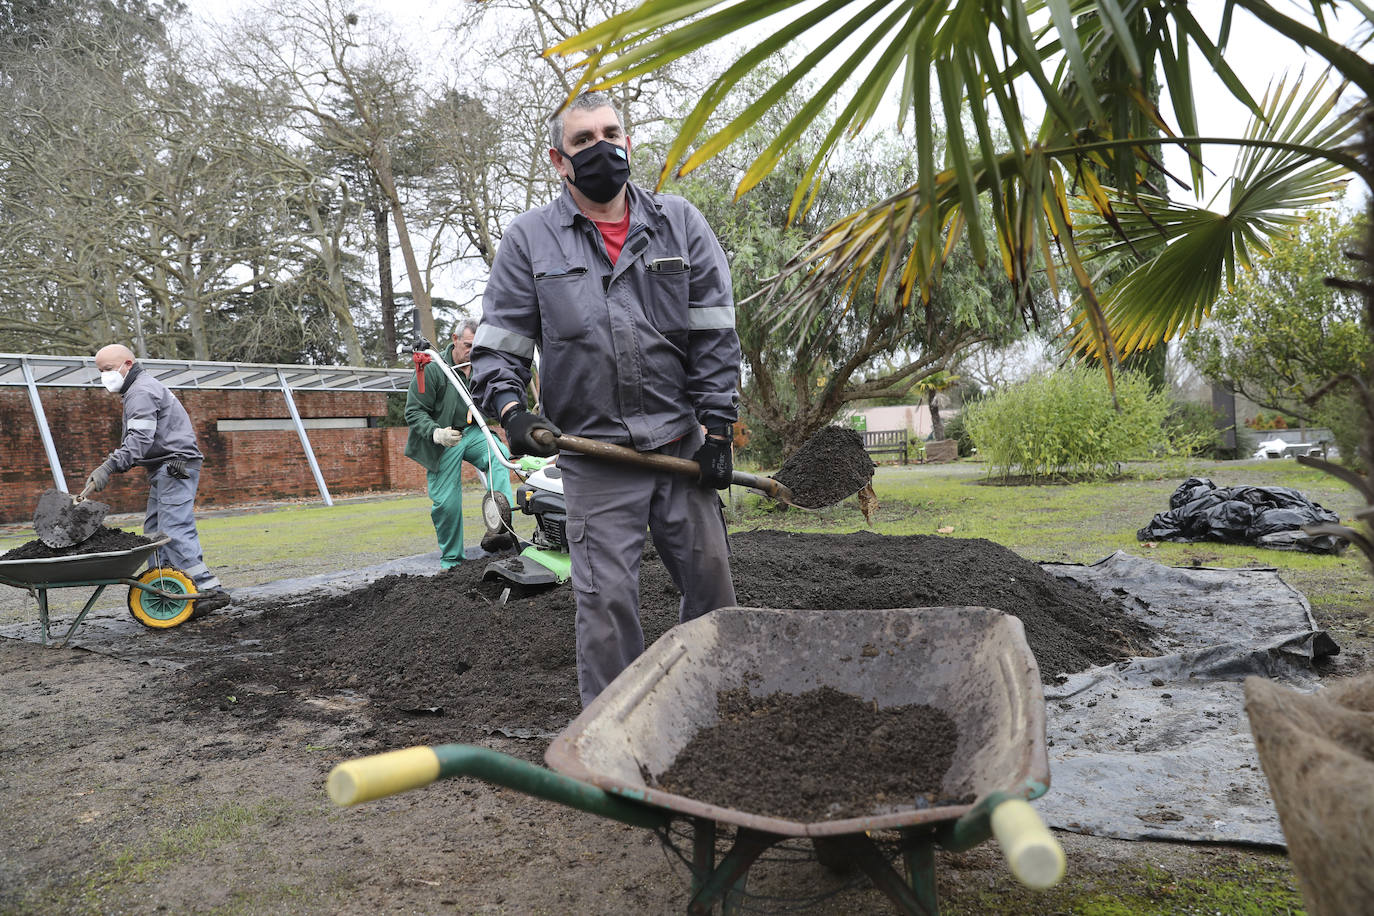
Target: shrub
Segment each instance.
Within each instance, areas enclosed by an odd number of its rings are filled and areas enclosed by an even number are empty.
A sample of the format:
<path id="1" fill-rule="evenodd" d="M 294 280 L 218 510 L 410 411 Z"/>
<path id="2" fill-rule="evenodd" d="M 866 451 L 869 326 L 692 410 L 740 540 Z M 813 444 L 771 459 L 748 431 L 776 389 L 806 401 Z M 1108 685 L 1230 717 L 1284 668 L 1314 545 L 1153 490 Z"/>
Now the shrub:
<path id="1" fill-rule="evenodd" d="M 957 441 L 958 454 L 960 458 L 972 456 L 974 449 L 974 443 L 968 432 L 963 413 L 961 412 L 944 421 L 944 428 L 946 437 Z"/>
<path id="2" fill-rule="evenodd" d="M 1225 449 L 1223 433 L 1216 425 L 1220 415 L 1207 404 L 1194 401 L 1172 401 L 1164 422 L 1164 438 L 1163 448 L 1166 456 L 1219 458 L 1235 457 L 1221 454 Z"/>
<path id="3" fill-rule="evenodd" d="M 1331 429 L 1335 445 L 1339 451 L 1339 462 L 1352 470 L 1364 471 L 1364 465 L 1358 451 L 1365 434 L 1366 417 L 1357 396 L 1352 387 L 1347 385 L 1331 393 L 1320 402 L 1314 416 L 1316 424 Z"/>
<path id="4" fill-rule="evenodd" d="M 1276 412 L 1270 413 L 1260 410 L 1256 416 L 1245 421 L 1245 425 L 1252 429 L 1264 431 L 1275 430 L 1284 430 L 1289 428 L 1290 424 L 1285 416 Z"/>
<path id="5" fill-rule="evenodd" d="M 1104 476 L 1115 471 L 1117 463 L 1131 458 L 1146 457 L 1161 440 L 1163 423 L 1169 409 L 1168 397 L 1152 391 L 1148 378 L 1134 372 L 1121 372 L 1116 375 L 1116 405 L 1102 370 L 1084 367 L 1061 370 L 1029 380 L 967 407 L 964 413 L 968 432 L 981 455 L 989 462 L 990 472 L 1006 476 Z"/>

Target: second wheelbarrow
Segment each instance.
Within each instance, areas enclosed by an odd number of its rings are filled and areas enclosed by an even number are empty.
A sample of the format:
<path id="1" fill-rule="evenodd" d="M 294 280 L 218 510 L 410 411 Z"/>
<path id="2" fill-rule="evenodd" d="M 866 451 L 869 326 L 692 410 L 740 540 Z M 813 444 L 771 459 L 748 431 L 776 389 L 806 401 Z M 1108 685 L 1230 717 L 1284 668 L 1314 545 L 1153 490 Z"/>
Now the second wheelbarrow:
<path id="1" fill-rule="evenodd" d="M 1013 873 L 1030 887 L 1050 887 L 1063 875 L 1064 853 L 1027 802 L 1049 788 L 1044 706 L 1038 671 L 1019 620 L 998 610 L 966 607 L 877 610 L 787 610 L 723 608 L 666 632 L 553 741 L 545 756 L 551 771 L 485 748 L 462 745 L 411 748 L 339 764 L 330 775 L 327 789 L 338 804 L 352 804 L 427 784 L 437 778 L 468 775 L 637 826 L 665 830 L 674 818 L 684 818 L 693 826 L 693 883 L 688 913 L 732 912 L 748 869 L 766 849 L 791 837 L 809 837 L 826 865 L 854 864 L 904 913 L 936 914 L 934 847 L 964 851 L 996 834 Z M 922 703 L 953 717 L 959 733 L 957 750 L 937 796 L 975 799 L 972 803 L 928 806 L 876 801 L 867 816 L 804 823 L 721 806 L 659 790 L 652 784 L 697 732 L 716 723 L 718 694 L 743 687 L 758 697 L 781 691 L 795 695 L 827 686 L 883 707 Z M 875 831 L 896 832 L 902 869 L 893 868 L 870 834 Z M 734 825 L 734 847 L 716 861 L 717 826 Z"/>
<path id="2" fill-rule="evenodd" d="M 0 561 L 0 583 L 26 589 L 35 597 L 38 607 L 42 643 L 46 645 L 50 637 L 48 593 L 51 589 L 89 587 L 96 589 L 56 645 L 64 646 L 109 585 L 129 585 L 127 604 L 133 617 L 145 626 L 156 629 L 175 627 L 197 615 L 196 599 L 200 597 L 190 577 L 179 569 L 161 566 L 156 560 L 157 551 L 171 540 L 169 536 L 159 532 L 150 535 L 148 543 L 121 550 L 42 558 Z M 154 558 L 153 567 L 138 575 L 134 574 L 150 557 Z"/>

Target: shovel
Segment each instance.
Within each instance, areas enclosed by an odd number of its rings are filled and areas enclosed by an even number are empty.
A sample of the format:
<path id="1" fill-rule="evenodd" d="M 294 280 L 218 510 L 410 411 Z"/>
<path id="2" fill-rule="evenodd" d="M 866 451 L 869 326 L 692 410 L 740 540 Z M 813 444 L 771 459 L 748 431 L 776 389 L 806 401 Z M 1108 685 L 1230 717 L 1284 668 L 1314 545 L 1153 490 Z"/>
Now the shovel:
<path id="1" fill-rule="evenodd" d="M 622 446 L 565 434 L 556 436 L 546 430 L 536 429 L 531 434 L 543 446 L 555 445 L 560 449 L 617 462 L 699 478 L 700 468 L 698 462 L 657 453 L 644 453 Z M 736 470 L 732 474 L 732 484 L 755 490 L 790 507 L 814 509 L 833 504 L 856 492 L 860 492 L 861 503 L 865 503 L 863 490 L 871 494 L 871 469 L 865 478 L 852 480 L 853 489 L 841 484 L 839 495 L 827 494 L 825 501 L 815 502 L 805 499 L 798 501 L 798 496 L 789 486 L 772 477 L 763 477 Z M 865 508 L 865 516 L 871 513 Z"/>
<path id="2" fill-rule="evenodd" d="M 49 488 L 41 495 L 34 513 L 34 526 L 41 541 L 51 548 L 64 548 L 83 542 L 96 533 L 111 507 L 107 504 L 87 498 L 91 489 L 89 484 L 77 497 L 56 488 Z"/>

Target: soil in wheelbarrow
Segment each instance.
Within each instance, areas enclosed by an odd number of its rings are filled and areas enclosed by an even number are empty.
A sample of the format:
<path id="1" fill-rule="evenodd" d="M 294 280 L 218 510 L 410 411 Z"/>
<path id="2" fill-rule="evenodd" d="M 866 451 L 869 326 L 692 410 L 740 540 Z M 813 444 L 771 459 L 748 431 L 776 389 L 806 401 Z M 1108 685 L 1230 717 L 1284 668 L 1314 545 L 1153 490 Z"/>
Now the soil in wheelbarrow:
<path id="1" fill-rule="evenodd" d="M 194 629 L 205 648 L 173 679 L 179 700 L 162 715 L 227 716 L 242 727 L 271 729 L 284 716 L 330 721 L 344 727 L 363 750 L 494 735 L 546 738 L 562 729 L 580 710 L 576 674 L 573 591 L 567 585 L 500 603 L 502 584 L 481 580 L 485 564 L 475 561 L 434 576 L 389 576 L 352 591 L 291 602 L 246 603 L 241 614 L 216 618 Z M 1045 679 L 1149 651 L 1151 633 L 1120 609 L 1071 581 L 1051 577 L 1038 566 L 989 541 L 922 536 L 800 534 L 762 530 L 732 536 L 732 568 L 739 605 L 785 609 L 882 608 L 973 605 L 1000 608 L 1021 618 Z M 647 645 L 677 622 L 679 596 L 663 566 L 650 549 L 641 570 L 641 616 Z"/>
<path id="2" fill-rule="evenodd" d="M 943 711 L 921 703 L 883 708 L 828 687 L 793 696 L 782 692 L 755 698 L 743 687 L 718 692 L 718 723 L 696 732 L 654 784 L 665 791 L 728 808 L 807 823 L 872 815 L 886 810 L 971 803 L 972 797 L 944 798 L 937 795 L 958 743 L 957 724 Z"/>
<path id="3" fill-rule="evenodd" d="M 37 539 L 24 543 L 0 556 L 0 561 L 43 559 L 74 556 L 96 553 L 126 551 L 149 544 L 152 539 L 134 533 L 101 525 L 90 538 L 66 547 L 54 548 Z"/>
<path id="4" fill-rule="evenodd" d="M 871 481 L 876 466 L 865 450 L 862 435 L 850 428 L 833 425 L 822 428 L 786 459 L 774 478 L 791 489 L 795 505 L 808 508 L 818 508 L 833 505 L 854 494 Z"/>

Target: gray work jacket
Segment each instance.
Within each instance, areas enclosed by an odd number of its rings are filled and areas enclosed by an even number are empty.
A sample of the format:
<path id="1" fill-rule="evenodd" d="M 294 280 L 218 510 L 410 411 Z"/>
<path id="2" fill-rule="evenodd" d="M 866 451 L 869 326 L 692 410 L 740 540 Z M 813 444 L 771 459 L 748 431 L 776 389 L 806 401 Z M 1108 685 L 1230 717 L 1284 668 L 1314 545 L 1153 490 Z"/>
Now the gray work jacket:
<path id="1" fill-rule="evenodd" d="M 181 403 L 167 387 L 135 363 L 128 374 L 120 391 L 123 401 L 123 438 L 121 446 L 107 457 L 116 472 L 124 472 L 137 465 L 153 469 L 172 458 L 199 460 L 203 458 L 189 416 Z"/>
<path id="2" fill-rule="evenodd" d="M 517 216 L 504 233 L 483 298 L 484 314 L 472 350 L 473 388 L 482 393 L 484 410 L 495 417 L 513 400 L 523 404 L 535 347 L 541 350 L 541 395 L 545 414 L 566 433 L 651 450 L 678 438 L 699 423 L 709 427 L 731 425 L 737 418 L 741 349 L 734 327 L 735 312 L 729 270 L 723 250 L 699 211 L 682 197 L 649 193 L 631 183 L 626 186 L 630 223 L 624 246 L 614 267 L 596 225 L 581 213 L 566 187 L 557 201 Z"/>

